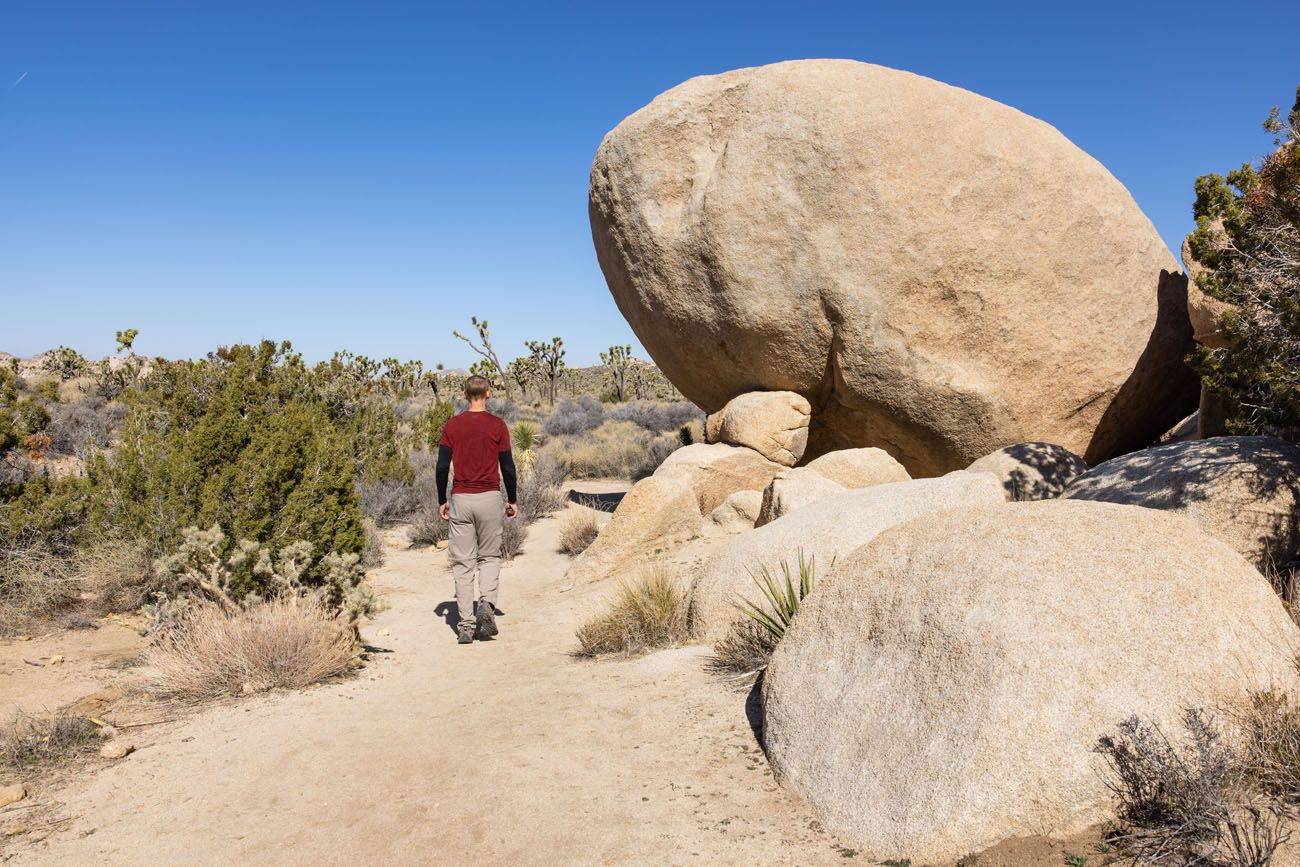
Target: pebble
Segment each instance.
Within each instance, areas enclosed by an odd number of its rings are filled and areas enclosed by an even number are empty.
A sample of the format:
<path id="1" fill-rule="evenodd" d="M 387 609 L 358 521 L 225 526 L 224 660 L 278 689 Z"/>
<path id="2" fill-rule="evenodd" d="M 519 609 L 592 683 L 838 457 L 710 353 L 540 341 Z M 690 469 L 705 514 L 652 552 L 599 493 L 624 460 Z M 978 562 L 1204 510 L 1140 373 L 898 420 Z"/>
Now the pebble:
<path id="1" fill-rule="evenodd" d="M 134 746 L 122 740 L 114 739 L 103 745 L 100 750 L 101 757 L 114 760 L 122 758 L 134 751 Z"/>
<path id="2" fill-rule="evenodd" d="M 99 734 L 102 738 L 109 739 L 115 738 L 119 732 L 112 724 L 106 724 L 99 728 Z"/>
<path id="3" fill-rule="evenodd" d="M 23 642 L 32 640 L 30 635 L 22 635 L 17 637 L 17 640 Z"/>
<path id="4" fill-rule="evenodd" d="M 6 806 L 20 801 L 26 798 L 27 794 L 25 787 L 21 784 L 8 785 L 0 788 L 0 807 Z"/>
<path id="5" fill-rule="evenodd" d="M 61 655 L 57 655 L 49 658 L 46 665 L 54 666 L 63 664 L 65 658 Z"/>

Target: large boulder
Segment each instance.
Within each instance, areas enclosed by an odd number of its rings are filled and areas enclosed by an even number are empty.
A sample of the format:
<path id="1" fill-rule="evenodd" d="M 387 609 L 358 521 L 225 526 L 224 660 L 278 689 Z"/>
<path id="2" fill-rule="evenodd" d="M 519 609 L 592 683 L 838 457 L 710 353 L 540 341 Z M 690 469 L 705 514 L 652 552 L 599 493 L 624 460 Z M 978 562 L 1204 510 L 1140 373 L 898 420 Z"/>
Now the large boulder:
<path id="1" fill-rule="evenodd" d="M 812 407 L 809 455 L 854 446 L 883 446 L 918 477 L 956 470 L 1009 443 L 1042 440 L 1059 443 L 1095 463 L 1152 441 L 1196 406 L 1197 380 L 1181 361 L 1192 347 L 1184 279 L 1157 288 L 1176 261 L 1127 191 L 1106 169 L 1047 124 L 984 97 L 907 72 L 846 60 L 806 60 L 691 78 L 622 121 L 601 143 L 590 174 L 589 211 L 597 256 L 617 305 L 660 368 L 687 397 L 712 413 L 741 393 L 784 389 L 806 396 Z"/>
<path id="2" fill-rule="evenodd" d="M 720 443 L 712 444 L 698 443 L 675 450 L 657 469 L 653 476 L 664 478 L 676 478 L 685 481 L 696 494 L 701 515 L 708 515 L 730 495 L 741 490 L 762 491 L 776 474 L 786 468 L 782 465 L 769 460 L 751 448 Z"/>
<path id="3" fill-rule="evenodd" d="M 754 526 L 763 526 L 791 512 L 824 498 L 848 490 L 845 486 L 829 479 L 810 467 L 804 467 L 784 471 L 776 475 L 763 491 L 760 510 Z"/>
<path id="4" fill-rule="evenodd" d="M 702 638 L 711 641 L 722 638 L 739 616 L 735 603 L 741 598 L 757 599 L 757 591 L 751 578 L 765 567 L 779 574 L 782 561 L 794 568 L 801 552 L 816 561 L 818 572 L 824 575 L 838 557 L 853 551 L 890 526 L 933 511 L 1003 502 L 1003 491 L 990 475 L 958 472 L 939 478 L 897 482 L 834 494 L 731 540 L 699 574 L 691 589 L 690 620 Z"/>
<path id="5" fill-rule="evenodd" d="M 723 408 L 706 419 L 706 439 L 710 442 L 728 443 L 752 448 L 770 460 L 792 468 L 803 455 L 807 444 L 811 407 L 806 398 L 791 391 L 748 392 L 730 400 Z"/>
<path id="6" fill-rule="evenodd" d="M 1022 501 L 1052 499 L 1060 496 L 1072 480 L 1088 470 L 1088 466 L 1079 456 L 1058 445 L 1041 442 L 1030 442 L 1007 446 L 977 460 L 966 469 L 970 472 L 987 472 L 997 477 L 1006 491 L 1008 501 Z"/>
<path id="7" fill-rule="evenodd" d="M 626 493 L 598 536 L 572 563 L 567 573 L 568 580 L 573 583 L 586 583 L 606 578 L 646 557 L 650 557 L 674 543 L 688 540 L 698 533 L 702 520 L 696 495 L 688 481 L 679 477 L 652 476 L 638 482 Z"/>
<path id="8" fill-rule="evenodd" d="M 1261 570 L 1290 563 L 1300 557 L 1300 447 L 1271 437 L 1223 437 L 1164 444 L 1108 461 L 1073 480 L 1064 494 L 1066 498 L 1128 504 L 1184 514 L 1212 535 L 1224 541 Z"/>
<path id="9" fill-rule="evenodd" d="M 709 514 L 709 522 L 712 527 L 725 533 L 734 533 L 747 531 L 755 527 L 763 502 L 763 493 L 751 490 L 743 490 L 731 494 Z"/>
<path id="10" fill-rule="evenodd" d="M 1073 833 L 1108 817 L 1112 801 L 1101 776 L 1103 760 L 1091 750 L 1097 739 L 1133 713 L 1175 732 L 1184 707 L 1208 705 L 1272 686 L 1295 688 L 1300 634 L 1264 578 L 1235 552 L 1182 517 L 1129 506 L 1058 500 L 1001 504 L 932 514 L 883 532 L 870 544 L 846 556 L 816 586 L 773 656 L 763 684 L 764 736 L 767 753 L 779 780 L 803 796 L 835 831 L 855 841 L 869 856 L 945 864 L 1011 836 Z"/>
<path id="11" fill-rule="evenodd" d="M 823 476 L 848 488 L 861 488 L 891 482 L 907 480 L 911 478 L 906 469 L 885 450 L 873 447 L 841 449 L 825 453 L 806 464 L 807 468 L 814 470 Z"/>

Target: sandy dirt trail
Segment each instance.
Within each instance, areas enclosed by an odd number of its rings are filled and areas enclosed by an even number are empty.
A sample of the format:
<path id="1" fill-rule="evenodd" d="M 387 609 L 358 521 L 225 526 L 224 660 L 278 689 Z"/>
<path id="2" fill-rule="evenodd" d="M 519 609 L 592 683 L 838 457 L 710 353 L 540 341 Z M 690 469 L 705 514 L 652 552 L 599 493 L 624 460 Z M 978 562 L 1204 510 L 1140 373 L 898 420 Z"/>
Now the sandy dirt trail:
<path id="1" fill-rule="evenodd" d="M 747 697 L 706 672 L 701 648 L 669 650 L 636 660 L 579 661 L 572 658 L 574 627 L 611 592 L 608 586 L 560 591 L 568 558 L 556 552 L 557 519 L 534 524 L 524 554 L 503 571 L 501 637 L 497 640 L 460 647 L 438 608 L 452 598 L 445 552 L 391 547 L 374 580 L 393 606 L 365 629 L 368 642 L 383 649 L 357 677 L 297 693 L 278 694 L 211 708 L 166 726 L 138 730 L 135 755 L 75 779 L 54 793 L 75 819 L 67 829 L 13 853 L 10 863 L 75 865 L 594 864 L 845 864 L 847 854 L 796 798 L 775 785 L 746 716 Z"/>

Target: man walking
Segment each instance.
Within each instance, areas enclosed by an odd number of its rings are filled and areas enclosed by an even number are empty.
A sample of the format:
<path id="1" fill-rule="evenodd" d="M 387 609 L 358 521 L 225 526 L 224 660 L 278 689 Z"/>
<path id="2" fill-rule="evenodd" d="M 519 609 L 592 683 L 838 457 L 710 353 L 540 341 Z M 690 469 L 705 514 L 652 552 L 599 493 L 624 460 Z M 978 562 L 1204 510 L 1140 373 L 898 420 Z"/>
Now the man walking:
<path id="1" fill-rule="evenodd" d="M 486 410 L 487 402 L 491 395 L 488 379 L 474 374 L 466 380 L 464 392 L 469 409 L 448 420 L 442 433 L 436 469 L 436 479 L 440 516 L 449 522 L 449 546 L 459 619 L 458 644 L 494 637 L 499 632 L 495 620 L 501 557 L 501 544 L 504 519 L 516 516 L 516 472 L 512 454 L 509 430 L 504 421 Z M 454 480 L 449 502 L 447 494 L 448 476 L 454 464 Z M 474 603 L 475 567 L 478 571 L 479 599 Z M 507 495 L 504 510 L 500 490 L 503 481 Z"/>

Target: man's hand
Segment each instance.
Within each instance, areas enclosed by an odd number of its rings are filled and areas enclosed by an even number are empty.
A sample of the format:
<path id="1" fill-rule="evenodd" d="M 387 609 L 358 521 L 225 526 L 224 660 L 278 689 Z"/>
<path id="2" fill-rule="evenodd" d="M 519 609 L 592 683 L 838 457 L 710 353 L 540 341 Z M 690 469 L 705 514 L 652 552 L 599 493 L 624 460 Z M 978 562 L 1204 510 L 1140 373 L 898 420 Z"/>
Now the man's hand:
<path id="1" fill-rule="evenodd" d="M 443 521 L 450 521 L 449 508 L 449 502 L 440 505 L 439 510 L 439 514 Z"/>
<path id="2" fill-rule="evenodd" d="M 505 514 L 507 518 L 515 518 L 518 513 L 517 505 L 513 503 L 507 503 L 505 510 Z"/>

